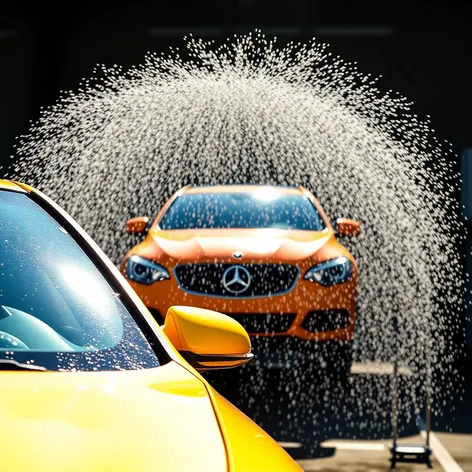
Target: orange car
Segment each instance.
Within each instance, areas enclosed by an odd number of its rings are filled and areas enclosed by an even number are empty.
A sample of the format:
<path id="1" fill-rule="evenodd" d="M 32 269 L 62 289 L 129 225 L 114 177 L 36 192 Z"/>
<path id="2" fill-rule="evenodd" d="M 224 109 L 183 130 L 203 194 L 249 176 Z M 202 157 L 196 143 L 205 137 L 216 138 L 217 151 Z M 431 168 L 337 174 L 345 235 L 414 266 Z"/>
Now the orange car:
<path id="1" fill-rule="evenodd" d="M 241 323 L 251 335 L 257 363 L 269 367 L 282 367 L 286 365 L 309 364 L 317 369 L 327 366 L 326 359 L 334 359 L 339 369 L 350 368 L 352 345 L 356 315 L 357 265 L 352 255 L 337 239 L 338 235 L 355 236 L 360 232 L 359 222 L 338 218 L 335 230 L 316 198 L 303 187 L 229 185 L 223 186 L 184 187 L 172 196 L 152 222 L 146 217 L 131 218 L 126 224 L 127 233 L 146 233 L 145 239 L 130 250 L 122 260 L 121 271 L 157 320 L 161 322 L 170 305 L 182 304 L 215 310 L 229 315 Z"/>

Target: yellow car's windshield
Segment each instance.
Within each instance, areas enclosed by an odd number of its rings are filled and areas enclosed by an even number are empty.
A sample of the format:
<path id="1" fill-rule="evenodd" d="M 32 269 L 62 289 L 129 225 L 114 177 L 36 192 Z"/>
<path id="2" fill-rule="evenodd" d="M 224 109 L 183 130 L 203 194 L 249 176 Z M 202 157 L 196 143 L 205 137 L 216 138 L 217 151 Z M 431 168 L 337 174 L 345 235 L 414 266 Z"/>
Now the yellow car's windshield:
<path id="1" fill-rule="evenodd" d="M 97 268 L 71 236 L 51 216 L 24 194 L 0 190 L 0 359 L 11 359 L 18 362 L 40 365 L 50 370 L 125 370 L 159 366 L 158 358 L 127 309 Z"/>

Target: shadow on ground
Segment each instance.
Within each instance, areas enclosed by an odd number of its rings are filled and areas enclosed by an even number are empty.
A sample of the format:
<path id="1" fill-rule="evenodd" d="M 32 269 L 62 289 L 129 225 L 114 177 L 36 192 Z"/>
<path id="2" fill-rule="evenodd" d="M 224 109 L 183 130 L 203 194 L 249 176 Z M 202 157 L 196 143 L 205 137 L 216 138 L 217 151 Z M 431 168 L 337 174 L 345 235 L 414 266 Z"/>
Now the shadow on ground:
<path id="1" fill-rule="evenodd" d="M 391 416 L 391 387 L 389 377 L 381 381 L 373 374 L 351 374 L 347 384 L 327 376 L 318 376 L 304 372 L 299 374 L 288 371 L 264 371 L 247 365 L 241 368 L 204 374 L 216 388 L 239 408 L 274 437 L 277 441 L 286 443 L 285 448 L 296 460 L 328 457 L 335 454 L 335 449 L 322 447 L 322 443 L 330 439 L 387 440 L 392 437 Z M 458 367 L 454 378 L 444 379 L 444 383 L 453 385 L 453 389 L 445 388 L 445 394 L 440 401 L 441 411 L 432 417 L 432 430 L 468 434 L 472 433 L 472 359 L 470 353 Z M 418 415 L 413 411 L 399 408 L 399 439 L 417 435 L 419 430 Z M 361 399 L 358 392 L 364 392 Z"/>
<path id="2" fill-rule="evenodd" d="M 456 387 L 451 391 L 449 397 L 446 392 L 445 398 L 441 400 L 447 402 L 447 407 L 433 418 L 432 425 L 433 430 L 437 432 L 442 432 L 462 434 L 472 434 L 472 350 L 466 350 L 461 360 L 457 369 L 454 373 L 455 377 L 450 379 L 450 383 Z"/>
<path id="3" fill-rule="evenodd" d="M 334 456 L 335 449 L 321 446 L 324 441 L 331 439 L 343 439 L 372 440 L 391 438 L 391 402 L 389 382 L 376 382 L 373 375 L 351 375 L 348 384 L 326 377 L 309 376 L 304 379 L 292 372 L 274 371 L 259 371 L 249 366 L 244 368 L 205 374 L 209 381 L 227 398 L 280 442 L 286 443 L 285 448 L 296 460 Z M 417 417 L 409 411 L 401 411 L 399 419 L 400 427 L 399 431 L 400 437 L 412 436 L 418 433 Z M 371 399 L 375 409 L 375 414 L 358 398 L 358 391 L 369 392 L 367 400 Z"/>

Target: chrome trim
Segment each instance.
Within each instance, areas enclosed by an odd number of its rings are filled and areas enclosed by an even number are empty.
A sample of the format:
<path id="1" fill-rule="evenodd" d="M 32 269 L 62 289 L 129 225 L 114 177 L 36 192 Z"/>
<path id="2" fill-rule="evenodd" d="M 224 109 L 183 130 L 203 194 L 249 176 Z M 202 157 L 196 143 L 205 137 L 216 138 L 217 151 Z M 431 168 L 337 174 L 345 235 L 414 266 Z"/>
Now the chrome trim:
<path id="1" fill-rule="evenodd" d="M 200 265 L 197 263 L 184 263 L 175 265 L 173 269 L 173 274 L 179 289 L 189 294 L 199 296 L 213 298 L 218 298 L 246 300 L 256 299 L 271 298 L 280 296 L 285 295 L 293 290 L 297 284 L 301 272 L 300 268 L 296 265 L 286 264 L 297 269 L 297 274 L 291 286 L 285 291 L 281 292 L 271 295 L 243 296 L 218 295 L 210 294 L 206 294 L 186 289 L 181 285 L 178 275 L 177 277 L 176 269 L 181 266 L 190 265 Z M 201 265 L 213 265 L 216 263 L 201 263 Z M 262 262 L 260 265 L 264 265 Z M 284 264 L 278 264 L 281 265 L 286 265 Z"/>
<path id="2" fill-rule="evenodd" d="M 227 355 L 223 354 L 222 355 L 214 354 L 198 354 L 187 351 L 180 351 L 180 353 L 188 363 L 198 371 L 217 370 L 235 368 L 250 361 L 254 358 L 254 354 L 251 352 L 244 354 Z M 219 363 L 221 362 L 232 362 L 233 364 L 223 366 L 219 365 L 212 365 L 212 363 Z"/>
<path id="3" fill-rule="evenodd" d="M 221 281 L 223 286 L 227 291 L 236 295 L 242 294 L 248 290 L 250 286 L 252 277 L 248 269 L 243 266 L 239 265 L 232 265 L 224 271 Z M 244 287 L 240 290 L 234 290 L 229 287 L 237 283 Z M 235 271 L 233 279 L 227 281 L 228 275 L 233 270 Z M 247 277 L 247 281 L 243 280 L 240 275 L 240 272 L 244 273 Z"/>

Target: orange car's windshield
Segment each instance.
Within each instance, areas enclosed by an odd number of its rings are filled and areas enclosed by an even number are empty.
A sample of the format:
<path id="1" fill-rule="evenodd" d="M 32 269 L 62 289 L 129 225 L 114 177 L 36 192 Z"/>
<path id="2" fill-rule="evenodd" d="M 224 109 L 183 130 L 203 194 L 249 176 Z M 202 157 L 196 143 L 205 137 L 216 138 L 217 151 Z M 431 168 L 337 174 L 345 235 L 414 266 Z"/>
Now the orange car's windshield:
<path id="1" fill-rule="evenodd" d="M 159 366 L 159 360 L 129 312 L 94 264 L 70 235 L 53 218 L 26 195 L 7 191 L 0 192 L 0 359 L 8 359 L 23 363 L 32 363 L 54 370 L 124 370 Z"/>
<path id="2" fill-rule="evenodd" d="M 160 220 L 158 224 L 160 229 L 167 230 L 216 228 L 241 228 L 321 231 L 325 228 L 325 224 L 321 216 L 311 201 L 305 195 L 271 191 L 270 189 L 244 192 L 200 193 L 186 193 L 176 199 Z"/>

